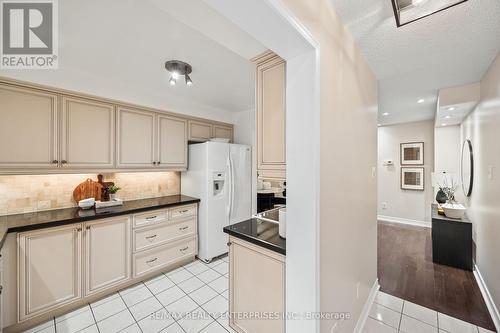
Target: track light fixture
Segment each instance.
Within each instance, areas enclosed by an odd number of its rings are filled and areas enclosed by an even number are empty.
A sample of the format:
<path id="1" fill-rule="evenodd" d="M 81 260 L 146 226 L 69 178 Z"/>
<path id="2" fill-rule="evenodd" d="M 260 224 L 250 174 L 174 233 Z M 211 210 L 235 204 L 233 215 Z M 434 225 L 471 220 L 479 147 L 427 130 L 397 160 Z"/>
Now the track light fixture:
<path id="1" fill-rule="evenodd" d="M 170 72 L 171 76 L 169 80 L 170 85 L 176 85 L 178 77 L 184 75 L 186 85 L 191 86 L 193 83 L 189 75 L 190 74 L 192 73 L 192 66 L 187 63 L 180 61 L 176 60 L 166 61 L 165 66 L 166 70 Z"/>

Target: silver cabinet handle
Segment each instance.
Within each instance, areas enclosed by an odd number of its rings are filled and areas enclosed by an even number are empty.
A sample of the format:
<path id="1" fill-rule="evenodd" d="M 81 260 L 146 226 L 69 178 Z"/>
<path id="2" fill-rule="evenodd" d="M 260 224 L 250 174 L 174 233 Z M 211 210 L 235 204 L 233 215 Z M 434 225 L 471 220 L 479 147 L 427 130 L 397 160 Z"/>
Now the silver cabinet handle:
<path id="1" fill-rule="evenodd" d="M 187 246 L 181 249 L 179 250 L 182 252 L 186 251 L 190 248 Z"/>
<path id="2" fill-rule="evenodd" d="M 149 220 L 157 218 L 157 216 L 153 216 L 149 217 L 146 217 L 146 220 Z"/>
<path id="3" fill-rule="evenodd" d="M 157 260 L 159 259 L 156 257 L 154 258 L 145 262 L 148 264 L 150 264 L 156 261 Z"/>
<path id="4" fill-rule="evenodd" d="M 185 230 L 189 228 L 190 227 L 187 226 L 179 228 L 180 232 L 181 231 Z"/>
<path id="5" fill-rule="evenodd" d="M 144 237 L 149 240 L 150 239 L 152 239 L 158 236 L 155 234 L 153 235 Z"/>

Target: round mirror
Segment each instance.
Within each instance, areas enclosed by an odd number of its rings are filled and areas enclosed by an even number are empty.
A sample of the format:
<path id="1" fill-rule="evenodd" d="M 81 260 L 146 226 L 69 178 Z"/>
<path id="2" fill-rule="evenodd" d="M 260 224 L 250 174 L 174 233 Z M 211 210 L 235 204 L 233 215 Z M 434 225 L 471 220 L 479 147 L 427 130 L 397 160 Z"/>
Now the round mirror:
<path id="1" fill-rule="evenodd" d="M 462 188 L 464 193 L 467 197 L 471 196 L 473 185 L 474 171 L 473 156 L 472 143 L 468 138 L 463 144 L 462 149 L 461 170 L 461 174 Z"/>

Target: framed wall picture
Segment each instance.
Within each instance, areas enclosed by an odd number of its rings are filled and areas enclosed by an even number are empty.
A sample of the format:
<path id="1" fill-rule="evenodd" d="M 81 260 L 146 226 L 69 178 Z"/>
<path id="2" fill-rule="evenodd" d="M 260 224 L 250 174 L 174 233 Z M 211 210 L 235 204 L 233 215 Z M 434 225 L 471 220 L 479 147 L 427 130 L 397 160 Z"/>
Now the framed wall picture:
<path id="1" fill-rule="evenodd" d="M 401 143 L 400 145 L 401 149 L 400 154 L 400 161 L 401 165 L 424 165 L 424 142 L 413 142 L 411 143 Z"/>
<path id="2" fill-rule="evenodd" d="M 408 190 L 417 190 L 424 191 L 424 168 L 422 167 L 410 168 L 412 167 L 401 167 L 401 189 Z"/>

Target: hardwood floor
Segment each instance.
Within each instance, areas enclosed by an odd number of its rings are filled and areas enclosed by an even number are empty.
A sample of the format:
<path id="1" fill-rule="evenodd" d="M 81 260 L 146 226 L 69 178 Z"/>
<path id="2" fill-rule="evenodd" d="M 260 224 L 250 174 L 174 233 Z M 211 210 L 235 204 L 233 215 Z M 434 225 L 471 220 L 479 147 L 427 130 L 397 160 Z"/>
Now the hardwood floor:
<path id="1" fill-rule="evenodd" d="M 472 272 L 432 263 L 432 249 L 431 228 L 426 228 L 378 222 L 378 274 L 381 291 L 440 312 L 491 330 L 496 331 L 478 286 Z"/>

